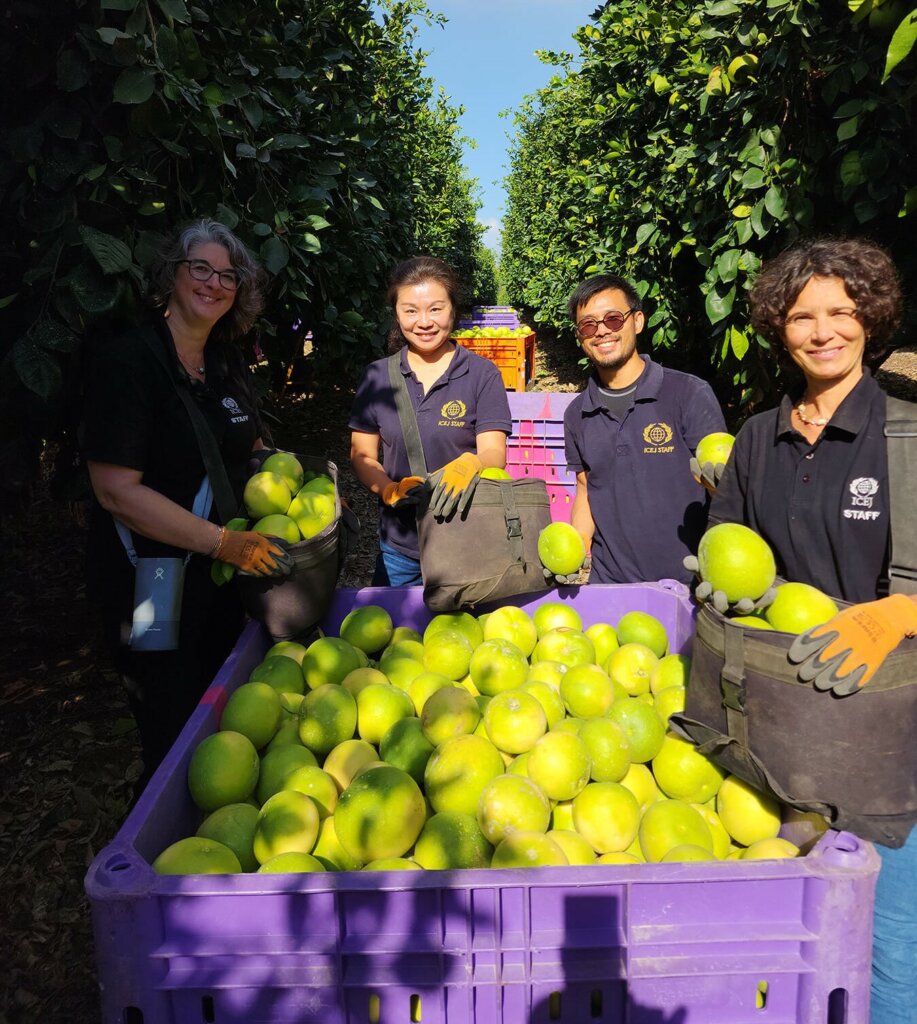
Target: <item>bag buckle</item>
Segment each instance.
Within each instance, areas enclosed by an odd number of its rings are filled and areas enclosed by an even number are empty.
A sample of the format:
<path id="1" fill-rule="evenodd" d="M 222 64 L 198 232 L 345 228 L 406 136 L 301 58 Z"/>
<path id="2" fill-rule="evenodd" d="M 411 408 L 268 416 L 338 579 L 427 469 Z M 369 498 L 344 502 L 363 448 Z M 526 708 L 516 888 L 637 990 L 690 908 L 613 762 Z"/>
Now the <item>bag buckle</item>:
<path id="1" fill-rule="evenodd" d="M 720 674 L 720 685 L 723 698 L 722 705 L 727 708 L 744 714 L 746 699 L 745 684 L 746 680 L 744 674 L 734 672 L 724 667 Z"/>
<path id="2" fill-rule="evenodd" d="M 520 538 L 523 534 L 521 520 L 519 514 L 510 514 L 506 516 L 507 534 L 507 538 Z"/>

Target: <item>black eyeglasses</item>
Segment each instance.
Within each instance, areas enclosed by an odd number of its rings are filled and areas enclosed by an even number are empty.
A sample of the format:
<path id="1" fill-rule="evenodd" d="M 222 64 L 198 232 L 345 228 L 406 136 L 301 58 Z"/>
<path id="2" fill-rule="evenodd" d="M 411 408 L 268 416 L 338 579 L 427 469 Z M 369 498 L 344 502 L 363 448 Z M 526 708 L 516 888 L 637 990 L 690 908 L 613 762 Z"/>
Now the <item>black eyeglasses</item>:
<path id="1" fill-rule="evenodd" d="M 183 259 L 174 262 L 181 264 L 187 264 L 190 276 L 197 281 L 205 282 L 210 280 L 213 275 L 217 275 L 221 286 L 227 290 L 233 291 L 237 289 L 239 284 L 238 274 L 233 270 L 227 270 L 219 271 L 214 268 L 205 260 Z"/>
<path id="2" fill-rule="evenodd" d="M 603 324 L 609 331 L 619 331 L 630 315 L 636 311 L 632 308 L 623 313 L 616 310 L 612 310 L 606 313 L 600 322 L 593 318 L 585 318 L 576 324 L 576 334 L 583 339 L 594 337 L 598 331 L 599 323 Z"/>

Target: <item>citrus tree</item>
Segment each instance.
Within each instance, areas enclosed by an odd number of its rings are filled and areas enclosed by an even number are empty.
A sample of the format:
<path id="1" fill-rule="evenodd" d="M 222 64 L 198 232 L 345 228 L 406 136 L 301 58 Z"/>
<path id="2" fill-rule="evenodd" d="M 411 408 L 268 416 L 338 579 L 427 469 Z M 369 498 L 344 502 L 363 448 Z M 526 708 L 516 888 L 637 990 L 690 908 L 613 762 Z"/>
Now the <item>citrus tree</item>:
<path id="1" fill-rule="evenodd" d="M 799 0 L 674 0 L 664 5 L 622 0 L 600 9 L 578 33 L 579 55 L 545 55 L 563 68 L 545 89 L 527 99 L 516 116 L 517 135 L 511 159 L 501 272 L 510 298 L 532 308 L 538 320 L 564 328 L 566 296 L 583 276 L 611 270 L 632 278 L 646 301 L 651 345 L 665 351 L 665 362 L 712 377 L 722 399 L 737 417 L 757 402 L 772 400 L 779 385 L 767 345 L 750 330 L 743 294 L 761 262 L 800 235 L 818 232 L 865 234 L 891 247 L 907 280 L 917 272 L 911 241 L 917 201 L 914 184 L 912 59 L 905 57 L 886 74 L 886 58 L 893 25 L 869 19 L 870 0 L 853 16 L 844 4 Z"/>
<path id="2" fill-rule="evenodd" d="M 78 369 L 84 339 L 123 329 L 143 316 L 146 279 L 160 235 L 192 217 L 212 216 L 231 227 L 252 247 L 272 276 L 269 306 L 261 326 L 260 345 L 283 381 L 282 369 L 302 350 L 302 328 L 313 331 L 316 358 L 339 365 L 364 363 L 380 339 L 380 298 L 388 268 L 422 243 L 447 256 L 468 250 L 477 229 L 475 189 L 457 166 L 456 110 L 444 100 L 434 103 L 411 27 L 417 17 L 431 17 L 422 0 L 308 0 L 74 0 L 47 6 L 12 0 L 0 44 L 5 73 L 0 89 L 6 129 L 0 148 L 0 354 L 4 369 L 0 395 L 0 478 L 8 484 L 32 477 L 43 441 L 56 433 L 78 403 Z M 443 183 L 463 201 L 450 221 L 442 220 Z"/>

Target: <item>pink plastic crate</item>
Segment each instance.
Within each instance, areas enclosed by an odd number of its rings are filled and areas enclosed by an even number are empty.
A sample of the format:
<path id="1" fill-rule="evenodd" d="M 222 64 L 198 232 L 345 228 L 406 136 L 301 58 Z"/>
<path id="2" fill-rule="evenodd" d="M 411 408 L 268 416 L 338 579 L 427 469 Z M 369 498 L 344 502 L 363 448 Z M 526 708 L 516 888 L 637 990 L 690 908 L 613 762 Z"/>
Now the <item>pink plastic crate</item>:
<path id="1" fill-rule="evenodd" d="M 85 879 L 93 916 L 103 1024 L 404 1024 L 548 1024 L 860 1024 L 867 1021 L 873 893 L 879 862 L 874 848 L 845 833 L 828 833 L 806 858 L 781 861 L 655 864 L 474 871 L 160 877 L 149 866 L 162 847 L 194 831 L 201 817 L 187 794 L 186 771 L 194 747 L 216 729 L 224 702 L 263 656 L 269 641 L 259 626 L 251 623 L 115 839 L 96 857 Z M 618 620 L 626 610 L 650 611 L 664 621 L 674 651 L 689 652 L 694 620 L 686 587 L 672 584 L 570 587 L 516 603 L 530 610 L 547 599 L 569 601 L 589 623 Z M 361 604 L 383 604 L 398 623 L 422 629 L 430 619 L 420 588 L 339 590 L 324 626 L 334 633 L 349 610 Z"/>
<path id="2" fill-rule="evenodd" d="M 564 412 L 576 395 L 576 393 L 542 392 L 507 394 L 513 421 L 513 431 L 507 442 L 507 470 L 513 478 L 535 477 L 544 480 L 551 502 L 552 520 L 570 522 L 576 485 L 575 475 L 566 468 L 563 423 Z"/>

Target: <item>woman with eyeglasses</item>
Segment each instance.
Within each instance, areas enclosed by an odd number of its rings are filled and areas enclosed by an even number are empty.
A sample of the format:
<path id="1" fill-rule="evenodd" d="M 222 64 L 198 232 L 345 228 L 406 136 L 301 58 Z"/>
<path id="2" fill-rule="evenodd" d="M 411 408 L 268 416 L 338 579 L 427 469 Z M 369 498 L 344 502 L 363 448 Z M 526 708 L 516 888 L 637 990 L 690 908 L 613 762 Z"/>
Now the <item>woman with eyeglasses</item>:
<path id="1" fill-rule="evenodd" d="M 897 273 L 887 251 L 863 239 L 825 237 L 802 241 L 764 264 L 748 296 L 753 325 L 795 371 L 779 407 L 753 416 L 742 426 L 711 505 L 710 523 L 737 522 L 750 526 L 770 543 L 781 574 L 853 604 L 834 618 L 798 638 L 789 652 L 802 680 L 845 700 L 862 689 L 903 638 L 917 634 L 917 594 L 898 593 L 877 599 L 888 587 L 890 530 L 898 537 L 913 536 L 917 523 L 913 509 L 899 522 L 890 523 L 886 396 L 867 368 L 882 359 L 901 319 L 902 296 Z M 914 983 L 917 978 L 917 828 L 900 848 L 877 846 L 883 861 L 876 892 L 871 1024 L 917 1023 Z M 902 756 L 889 747 L 887 758 Z"/>
<path id="2" fill-rule="evenodd" d="M 725 430 L 722 412 L 710 386 L 700 378 L 664 367 L 637 351 L 637 339 L 646 325 L 640 297 L 633 285 L 615 274 L 588 277 L 571 294 L 567 307 L 579 342 L 594 371 L 583 392 L 569 405 L 564 418 L 566 464 L 577 478 L 571 521 L 591 550 L 591 583 L 631 583 L 673 578 L 686 583 L 691 579 L 682 559 L 694 550 L 706 526 L 707 494 L 691 474 L 689 463 L 699 441 L 708 434 Z"/>
<path id="3" fill-rule="evenodd" d="M 247 573 L 266 575 L 289 571 L 289 556 L 262 534 L 227 529 L 221 524 L 209 493 L 204 458 L 182 392 L 191 397 L 213 437 L 239 507 L 251 452 L 263 448 L 262 427 L 248 369 L 236 342 L 251 329 L 263 307 L 263 273 L 243 243 L 221 223 L 202 219 L 183 228 L 164 246 L 151 273 L 153 312 L 147 323 L 118 338 L 97 343 L 88 360 L 82 447 L 96 501 L 91 513 L 87 553 L 89 594 L 100 607 L 104 640 L 113 654 L 139 728 L 144 767 L 135 791 L 137 795 L 168 750 L 238 636 L 244 615 L 235 586 L 216 586 L 210 569 L 217 558 Z M 139 649 L 143 610 L 134 608 L 138 560 L 174 558 L 169 595 L 180 612 L 177 641 L 166 641 L 162 650 Z M 157 562 L 160 584 L 167 582 Z"/>

